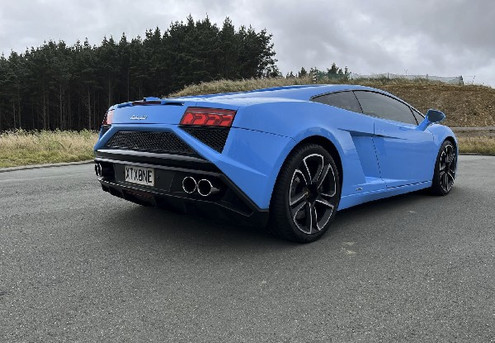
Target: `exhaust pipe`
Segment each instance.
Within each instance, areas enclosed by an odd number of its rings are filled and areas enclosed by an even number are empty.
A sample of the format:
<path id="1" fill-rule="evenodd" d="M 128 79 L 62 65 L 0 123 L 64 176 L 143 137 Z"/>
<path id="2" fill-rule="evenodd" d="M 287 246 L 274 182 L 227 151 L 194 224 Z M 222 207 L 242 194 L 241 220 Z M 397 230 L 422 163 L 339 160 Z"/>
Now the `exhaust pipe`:
<path id="1" fill-rule="evenodd" d="M 194 193 L 198 187 L 198 184 L 195 179 L 191 176 L 187 176 L 183 178 L 182 183 L 182 188 L 185 193 L 190 194 Z"/>
<path id="2" fill-rule="evenodd" d="M 206 179 L 202 179 L 198 181 L 197 185 L 197 189 L 199 194 L 204 197 L 217 193 L 221 190 L 215 187 L 214 187 L 210 180 Z"/>
<path id="3" fill-rule="evenodd" d="M 96 176 L 101 177 L 102 175 L 102 167 L 100 163 L 95 163 L 95 170 Z"/>

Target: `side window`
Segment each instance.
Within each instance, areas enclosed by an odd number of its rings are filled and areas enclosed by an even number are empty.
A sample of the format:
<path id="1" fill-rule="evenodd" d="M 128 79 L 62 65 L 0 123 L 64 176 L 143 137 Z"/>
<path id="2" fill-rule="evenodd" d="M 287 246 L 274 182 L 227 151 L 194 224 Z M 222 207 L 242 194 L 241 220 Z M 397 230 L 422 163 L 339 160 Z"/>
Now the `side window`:
<path id="1" fill-rule="evenodd" d="M 353 92 L 348 91 L 346 92 L 332 93 L 313 98 L 313 101 L 333 106 L 355 112 L 362 113 L 361 108 Z"/>
<path id="2" fill-rule="evenodd" d="M 368 91 L 355 91 L 355 94 L 360 103 L 364 113 L 373 116 L 385 119 L 397 121 L 415 125 L 417 125 L 416 120 L 411 111 L 410 107 L 399 101 L 391 97 L 381 94 Z"/>

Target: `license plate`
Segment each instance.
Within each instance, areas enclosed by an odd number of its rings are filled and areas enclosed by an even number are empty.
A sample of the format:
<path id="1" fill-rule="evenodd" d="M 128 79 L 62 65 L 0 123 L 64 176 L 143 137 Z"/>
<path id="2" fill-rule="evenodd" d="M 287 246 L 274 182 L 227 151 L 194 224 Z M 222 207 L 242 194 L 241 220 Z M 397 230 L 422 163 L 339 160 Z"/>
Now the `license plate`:
<path id="1" fill-rule="evenodd" d="M 150 168 L 144 168 L 133 166 L 125 166 L 125 181 L 128 182 L 143 185 L 150 186 L 154 186 L 154 169 Z"/>

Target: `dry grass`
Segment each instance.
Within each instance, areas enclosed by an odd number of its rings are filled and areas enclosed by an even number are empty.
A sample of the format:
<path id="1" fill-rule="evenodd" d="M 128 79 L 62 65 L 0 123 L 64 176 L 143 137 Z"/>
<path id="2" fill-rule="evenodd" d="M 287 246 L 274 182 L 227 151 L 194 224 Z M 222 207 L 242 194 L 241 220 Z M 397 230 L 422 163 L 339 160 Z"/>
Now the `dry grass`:
<path id="1" fill-rule="evenodd" d="M 168 95 L 168 97 L 176 97 L 193 95 L 210 94 L 245 91 L 264 88 L 294 85 L 310 84 L 312 80 L 308 77 L 304 77 L 302 78 L 288 78 L 290 79 L 280 78 L 248 79 L 242 80 L 222 80 L 207 82 L 203 82 L 199 84 L 187 86 L 180 91 Z"/>
<path id="2" fill-rule="evenodd" d="M 459 149 L 461 153 L 473 153 L 487 155 L 495 155 L 495 137 L 483 136 L 478 137 L 458 137 L 459 145 Z"/>
<path id="3" fill-rule="evenodd" d="M 173 97 L 230 92 L 235 92 L 246 91 L 265 88 L 295 85 L 305 85 L 313 83 L 312 78 L 309 76 L 298 78 L 257 78 L 238 80 L 220 80 L 190 85 L 179 91 L 168 95 L 168 97 Z M 408 85 L 412 86 L 431 85 L 446 85 L 437 81 L 430 81 L 423 79 L 410 80 L 404 79 L 358 79 L 350 80 L 322 78 L 318 80 L 318 84 L 356 84 L 373 87 L 378 87 L 382 88 Z"/>
<path id="4" fill-rule="evenodd" d="M 445 124 L 451 126 L 495 126 L 495 89 L 487 86 L 471 85 L 454 85 L 422 79 L 413 80 L 399 79 L 385 79 L 360 79 L 345 81 L 326 79 L 319 80 L 319 83 L 351 83 L 383 89 L 398 96 L 423 112 L 430 108 L 437 108 L 446 113 L 447 117 Z M 230 92 L 244 91 L 269 87 L 303 84 L 312 84 L 310 77 L 304 78 L 290 78 L 252 79 L 236 81 L 224 80 L 203 83 L 189 86 L 178 92 L 170 95 L 169 97 Z"/>
<path id="5" fill-rule="evenodd" d="M 15 132 L 7 132 L 0 134 L 0 168 L 34 164 L 83 161 L 93 158 L 93 148 L 98 136 L 96 132 L 88 131 L 75 132 L 73 131 L 47 131 L 35 132 L 17 131 Z M 495 155 L 495 137 L 491 136 L 469 137 L 462 137 L 458 137 L 460 150 L 461 153 L 476 153 L 488 155 Z"/>
<path id="6" fill-rule="evenodd" d="M 29 132 L 24 131 L 6 132 L 0 134 L 0 167 L 9 167 L 33 164 L 53 163 L 62 162 L 72 162 L 93 159 L 93 148 L 98 136 L 96 132 L 84 130 L 80 132 L 70 131 L 51 131 Z"/>

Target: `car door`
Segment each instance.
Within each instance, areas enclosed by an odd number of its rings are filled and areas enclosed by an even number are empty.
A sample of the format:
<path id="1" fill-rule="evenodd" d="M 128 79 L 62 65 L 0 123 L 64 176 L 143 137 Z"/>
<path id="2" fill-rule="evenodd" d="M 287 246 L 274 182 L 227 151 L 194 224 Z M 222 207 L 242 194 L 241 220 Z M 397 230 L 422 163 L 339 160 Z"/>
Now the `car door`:
<path id="1" fill-rule="evenodd" d="M 367 91 L 354 91 L 364 113 L 374 117 L 374 141 L 381 175 L 389 188 L 431 181 L 433 173 L 434 157 L 431 153 L 435 151 L 433 136 L 428 130 L 422 131 L 417 129 L 417 122 L 410 107 L 406 104 L 388 95 Z"/>
<path id="2" fill-rule="evenodd" d="M 347 188 L 351 193 L 355 192 L 362 193 L 381 191 L 387 187 L 380 175 L 379 167 L 373 141 L 374 131 L 374 122 L 373 118 L 363 115 L 358 100 L 352 91 L 342 91 L 340 92 L 331 93 L 312 98 L 313 101 L 344 109 L 351 112 L 343 113 L 338 124 L 340 130 L 347 132 L 352 140 L 352 144 L 355 150 L 356 158 L 348 158 L 351 165 L 348 169 L 348 174 L 353 176 L 345 178 L 345 182 L 352 179 L 352 183 Z M 344 196 L 347 195 L 344 188 Z"/>

